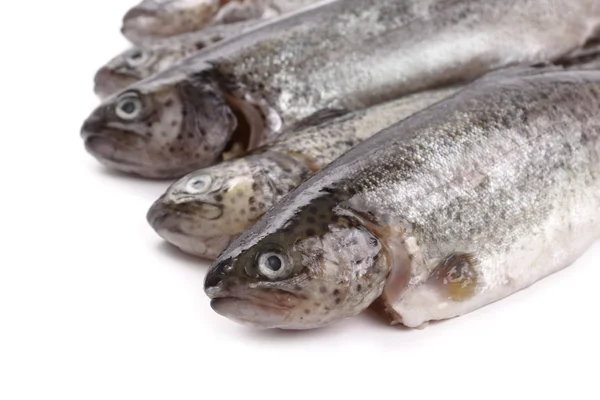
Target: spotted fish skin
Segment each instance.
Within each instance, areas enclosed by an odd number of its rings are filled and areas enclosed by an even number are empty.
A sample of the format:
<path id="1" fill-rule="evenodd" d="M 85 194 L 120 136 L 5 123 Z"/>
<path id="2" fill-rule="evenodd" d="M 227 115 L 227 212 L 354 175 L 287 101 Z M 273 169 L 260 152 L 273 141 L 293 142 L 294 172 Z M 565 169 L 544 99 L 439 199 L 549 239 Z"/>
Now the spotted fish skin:
<path id="1" fill-rule="evenodd" d="M 600 19 L 600 3 L 590 0 L 512 0 L 491 2 L 484 0 L 332 0 L 311 6 L 232 39 L 215 44 L 198 56 L 186 59 L 177 66 L 133 85 L 107 99 L 92 114 L 82 131 L 88 151 L 100 161 L 114 168 L 146 177 L 177 178 L 196 169 L 215 164 L 221 159 L 222 150 L 238 148 L 237 153 L 242 154 L 274 140 L 286 129 L 324 109 L 337 108 L 354 111 L 420 91 L 452 83 L 469 81 L 493 69 L 518 63 L 536 63 L 554 60 L 583 45 L 596 29 Z M 177 103 L 202 103 L 200 119 L 197 113 L 187 113 L 176 116 L 152 99 L 164 96 L 179 97 L 182 89 L 191 95 Z M 126 121 L 112 118 L 119 107 L 125 116 L 132 107 L 127 101 L 131 96 L 149 109 Z M 162 130 L 147 129 L 147 118 L 152 118 Z M 176 138 L 196 137 L 192 144 Z M 210 138 L 206 151 L 201 138 Z M 154 142 L 157 137 L 162 138 L 160 147 Z M 166 117 L 185 123 L 171 123 Z"/>
<path id="2" fill-rule="evenodd" d="M 356 314 L 371 306 L 382 311 L 390 323 L 420 328 L 429 322 L 461 316 L 508 296 L 573 263 L 600 235 L 600 70 L 548 68 L 541 69 L 512 69 L 483 77 L 456 94 L 381 131 L 344 154 L 296 188 L 247 231 L 234 240 L 213 263 L 206 277 L 205 290 L 215 311 L 237 322 L 264 328 L 307 329 L 325 325 Z M 308 215 L 313 215 L 317 224 L 308 223 Z"/>
<path id="3" fill-rule="evenodd" d="M 248 228 L 285 195 L 303 181 L 351 148 L 383 128 L 456 92 L 459 87 L 451 87 L 415 94 L 387 103 L 351 113 L 325 113 L 292 129 L 275 142 L 257 149 L 250 154 L 220 163 L 214 166 L 193 172 L 174 182 L 149 210 L 147 216 L 148 222 L 161 237 L 185 252 L 208 259 L 214 259 L 231 240 Z M 219 207 L 219 216 L 207 216 L 206 208 Z M 203 183 L 199 189 L 197 182 Z"/>

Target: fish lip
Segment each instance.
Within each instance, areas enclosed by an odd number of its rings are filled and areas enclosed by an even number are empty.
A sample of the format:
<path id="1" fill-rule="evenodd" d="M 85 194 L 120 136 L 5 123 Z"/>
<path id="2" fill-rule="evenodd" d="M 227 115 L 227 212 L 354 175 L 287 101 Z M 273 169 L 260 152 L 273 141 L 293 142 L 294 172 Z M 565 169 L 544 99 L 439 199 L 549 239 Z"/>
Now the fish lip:
<path id="1" fill-rule="evenodd" d="M 125 130 L 105 127 L 99 128 L 96 126 L 89 127 L 84 124 L 80 132 L 80 136 L 85 142 L 96 139 L 101 139 L 111 143 L 122 148 L 128 148 L 133 149 L 141 147 L 139 146 L 134 146 L 123 143 L 113 136 L 122 136 L 128 138 L 133 138 L 137 141 L 148 142 L 149 139 L 134 132 Z"/>
<path id="2" fill-rule="evenodd" d="M 219 311 L 215 310 L 215 306 L 221 302 L 228 301 L 244 302 L 259 306 L 265 308 L 280 311 L 288 311 L 294 308 L 294 304 L 285 305 L 278 303 L 270 301 L 266 299 L 255 296 L 249 295 L 234 295 L 227 293 L 222 294 L 218 294 L 214 295 L 210 299 L 211 308 L 217 312 Z M 297 298 L 294 294 L 284 291 L 280 291 L 284 294 L 293 296 Z"/>
<path id="3" fill-rule="evenodd" d="M 216 235 L 204 236 L 190 233 L 182 230 L 175 225 L 177 221 L 185 220 L 193 222 L 197 220 L 210 221 L 214 219 L 203 218 L 185 210 L 178 209 L 178 203 L 177 203 L 160 198 L 151 206 L 146 215 L 147 222 L 157 231 L 164 230 L 171 233 L 180 234 L 200 239 L 210 239 Z M 219 219 L 223 214 L 223 210 L 219 205 L 208 202 L 204 202 L 195 200 L 193 201 L 205 205 L 209 205 L 221 209 L 221 215 L 215 219 Z M 231 236 L 226 234 L 216 236 Z M 167 221 L 173 221 L 170 223 Z"/>
<path id="4" fill-rule="evenodd" d="M 139 146 L 132 146 L 124 144 L 112 138 L 99 134 L 91 133 L 84 136 L 84 146 L 87 152 L 99 160 L 106 161 L 125 167 L 143 167 L 147 166 L 145 163 L 132 161 L 124 157 L 120 157 L 116 156 L 116 152 L 99 151 L 98 146 L 93 143 L 103 142 L 103 144 L 107 144 L 114 149 L 124 151 L 137 149 Z"/>

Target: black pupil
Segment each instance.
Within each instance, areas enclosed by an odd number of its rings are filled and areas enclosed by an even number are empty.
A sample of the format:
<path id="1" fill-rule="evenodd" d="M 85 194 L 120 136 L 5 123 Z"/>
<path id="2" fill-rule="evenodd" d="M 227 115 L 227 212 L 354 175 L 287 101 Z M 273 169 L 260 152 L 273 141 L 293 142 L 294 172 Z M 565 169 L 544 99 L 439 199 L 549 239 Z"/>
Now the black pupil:
<path id="1" fill-rule="evenodd" d="M 142 57 L 142 53 L 140 52 L 136 52 L 132 54 L 131 53 L 131 58 L 134 59 L 138 59 Z"/>
<path id="2" fill-rule="evenodd" d="M 135 105 L 133 101 L 127 101 L 123 103 L 121 108 L 125 113 L 129 114 L 133 113 L 135 109 Z"/>
<path id="3" fill-rule="evenodd" d="M 276 256 L 271 256 L 267 259 L 267 263 L 270 269 L 271 269 L 274 271 L 278 271 L 281 269 L 282 263 L 280 258 Z"/>

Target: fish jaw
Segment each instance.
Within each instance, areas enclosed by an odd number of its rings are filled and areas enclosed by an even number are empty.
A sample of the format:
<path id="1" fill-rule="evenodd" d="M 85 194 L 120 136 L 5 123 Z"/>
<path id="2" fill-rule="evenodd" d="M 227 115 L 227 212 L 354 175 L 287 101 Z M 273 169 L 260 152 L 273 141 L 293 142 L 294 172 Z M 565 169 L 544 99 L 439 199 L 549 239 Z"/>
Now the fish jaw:
<path id="1" fill-rule="evenodd" d="M 142 43 L 198 30 L 207 26 L 219 9 L 219 0 L 193 0 L 159 1 L 150 1 L 146 0 L 129 10 L 123 17 L 121 33 L 133 43 Z"/>
<path id="2" fill-rule="evenodd" d="M 224 292 L 217 293 L 211 298 L 210 305 L 213 310 L 218 314 L 239 324 L 260 329 L 271 329 L 275 328 L 284 329 L 305 329 L 304 326 L 295 322 L 299 319 L 296 315 L 296 310 L 302 301 L 299 297 L 292 293 L 281 290 L 264 288 L 265 289 L 254 290 L 250 292 L 236 292 L 235 294 Z"/>

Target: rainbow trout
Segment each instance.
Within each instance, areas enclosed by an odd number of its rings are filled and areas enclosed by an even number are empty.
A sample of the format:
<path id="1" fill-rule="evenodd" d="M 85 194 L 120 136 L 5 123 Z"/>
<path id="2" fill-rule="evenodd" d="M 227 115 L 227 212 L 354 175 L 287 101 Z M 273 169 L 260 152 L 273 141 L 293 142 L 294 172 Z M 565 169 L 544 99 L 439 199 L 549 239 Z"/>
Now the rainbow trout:
<path id="1" fill-rule="evenodd" d="M 205 292 L 210 298 L 214 311 L 237 322 L 263 328 L 308 329 L 326 325 L 354 315 L 372 306 L 380 311 L 390 322 L 418 328 L 434 320 L 442 320 L 464 315 L 510 295 L 569 265 L 600 236 L 600 70 L 547 68 L 543 72 L 533 69 L 490 74 L 451 96 L 387 128 L 359 144 L 293 190 L 251 228 L 236 238 L 211 266 L 205 281 Z"/>
<path id="2" fill-rule="evenodd" d="M 334 117 L 325 114 L 322 121 L 304 121 L 305 128 L 295 128 L 272 144 L 264 146 L 243 157 L 229 160 L 211 167 L 190 173 L 172 184 L 148 211 L 147 219 L 158 235 L 185 252 L 205 258 L 214 259 L 232 239 L 249 227 L 286 194 L 308 177 L 354 146 L 387 126 L 456 92 L 458 86 L 439 90 L 419 93 L 367 109 Z"/>
<path id="3" fill-rule="evenodd" d="M 534 63 L 554 60 L 583 45 L 595 32 L 600 21 L 600 2 L 593 0 L 507 0 L 491 2 L 487 0 L 332 0 L 277 19 L 248 33 L 213 45 L 198 56 L 187 59 L 176 67 L 130 86 L 106 99 L 85 122 L 82 131 L 86 149 L 102 163 L 122 171 L 153 178 L 177 178 L 191 171 L 214 164 L 224 154 L 242 154 L 274 140 L 287 128 L 322 110 L 338 108 L 353 111 L 442 85 L 469 81 L 491 70 L 518 63 Z"/>

